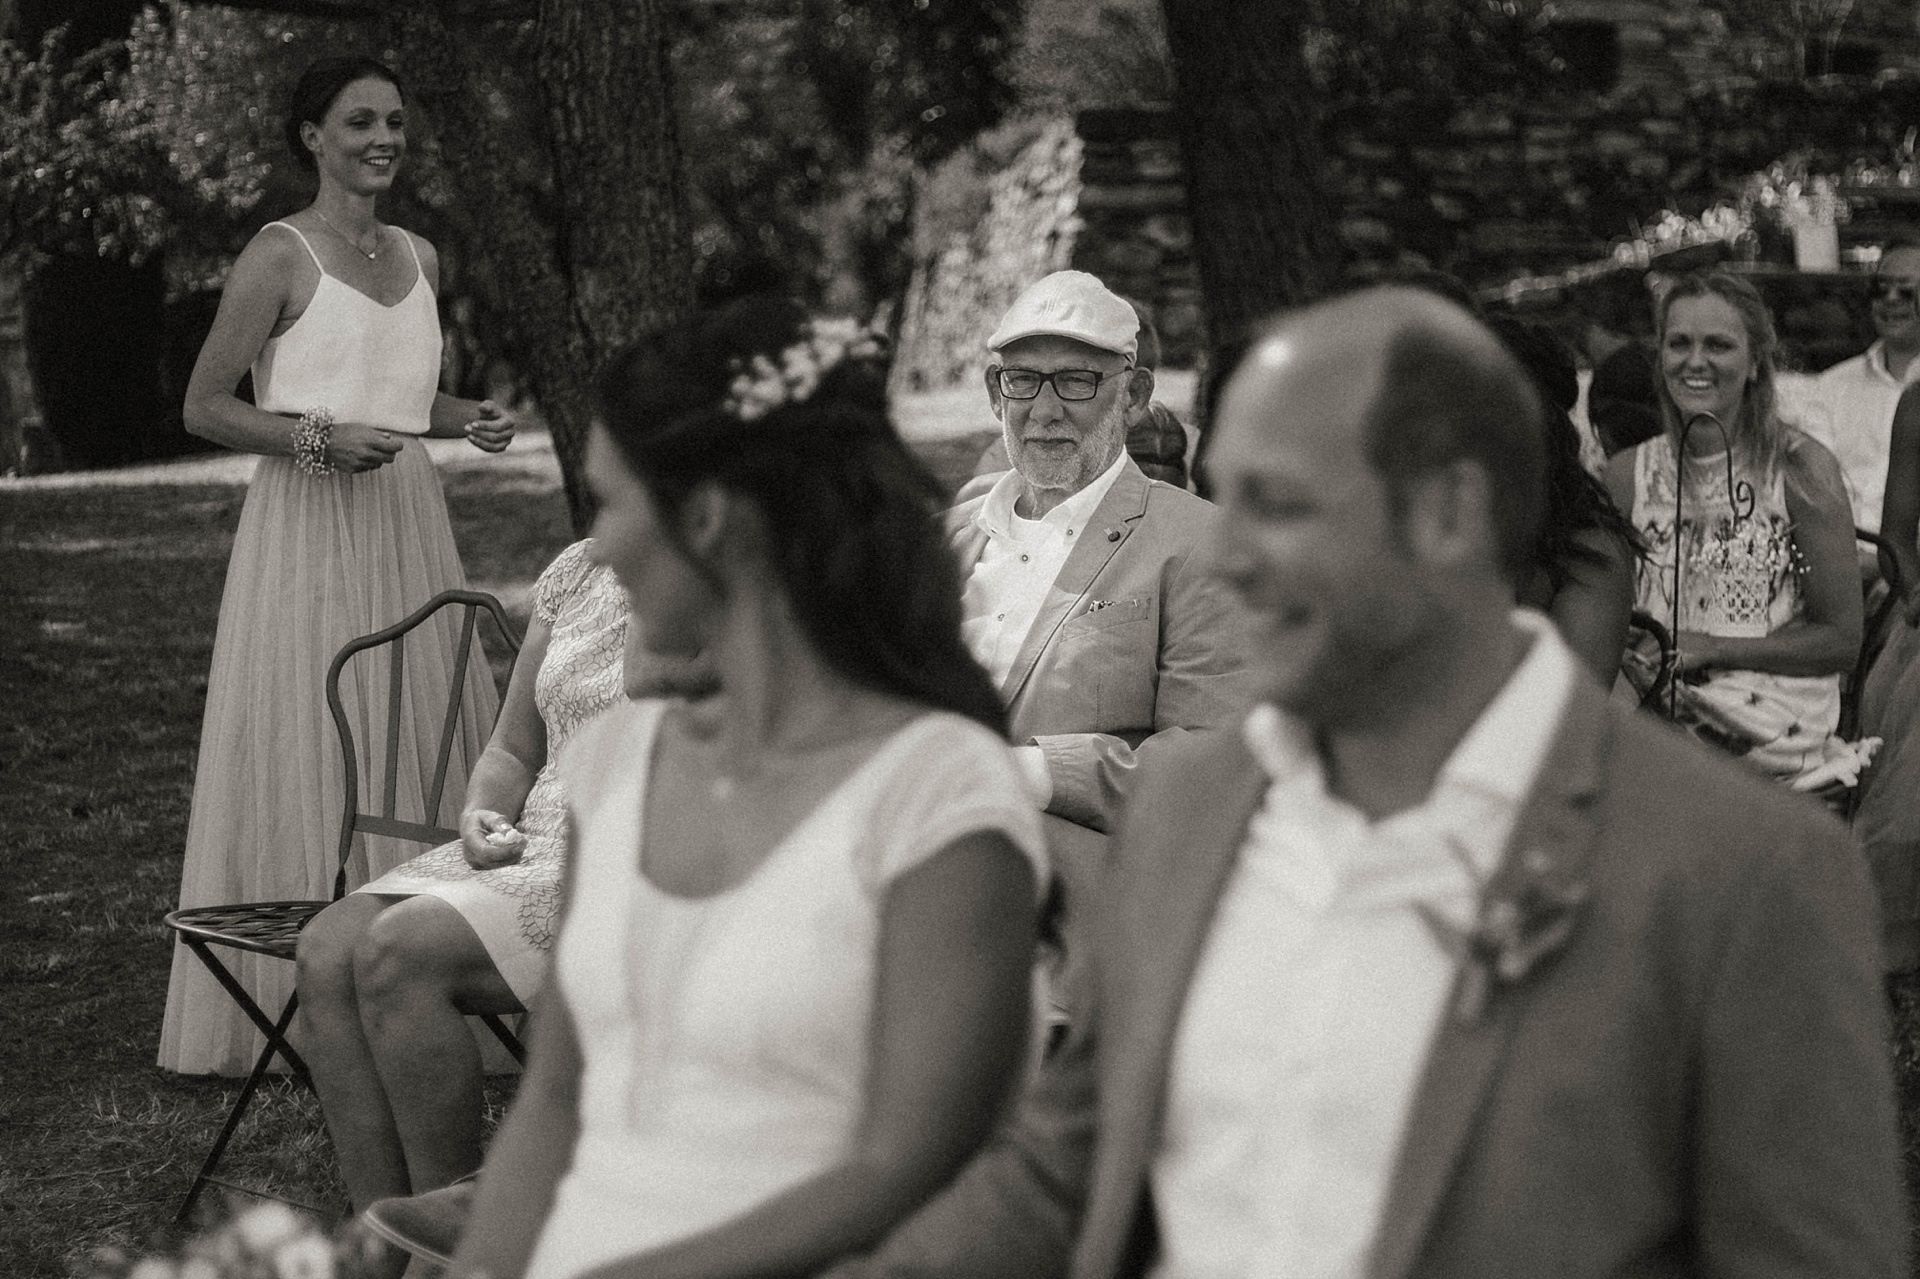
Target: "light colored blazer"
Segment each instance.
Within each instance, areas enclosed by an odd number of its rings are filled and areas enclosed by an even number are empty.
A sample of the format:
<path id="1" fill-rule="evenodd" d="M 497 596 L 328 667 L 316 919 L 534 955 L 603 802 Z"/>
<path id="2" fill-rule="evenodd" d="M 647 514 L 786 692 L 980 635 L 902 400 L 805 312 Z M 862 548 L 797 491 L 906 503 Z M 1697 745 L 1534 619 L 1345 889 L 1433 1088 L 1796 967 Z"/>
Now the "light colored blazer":
<path id="1" fill-rule="evenodd" d="M 1709 1275 L 1885 1277 L 1905 1274 L 1907 1227 L 1871 900 L 1859 849 L 1822 811 L 1647 719 L 1611 706 L 1582 680 L 1506 853 L 1538 852 L 1592 890 L 1572 938 L 1517 985 L 1497 992 L 1478 1025 L 1442 1022 L 1417 1091 L 1370 1269 L 1372 1279 Z M 845 1274 L 1112 1278 L 1147 1274 L 1158 1251 L 1148 1175 L 1159 1141 L 1172 1043 L 1204 937 L 1267 780 L 1235 733 L 1221 733 L 1148 780 L 1120 838 L 1084 971 L 1092 1002 L 994 1143 L 873 1257 L 844 1266 Z"/>
<path id="2" fill-rule="evenodd" d="M 1164 737 L 1148 755 L 1166 748 L 1189 729 L 1223 726 L 1245 709 L 1240 687 L 1244 664 L 1241 625 L 1228 589 L 1208 574 L 1198 555 L 1217 513 L 1211 504 L 1181 489 L 1147 478 L 1130 457 L 1079 535 L 1000 689 L 1016 744 L 1036 743 L 1045 753 L 1054 788 L 1049 813 L 1094 831 L 1110 832 L 1150 739 Z M 987 533 L 974 520 L 985 500 L 984 494 L 949 511 L 948 530 L 964 575 L 970 573 L 986 547 Z"/>

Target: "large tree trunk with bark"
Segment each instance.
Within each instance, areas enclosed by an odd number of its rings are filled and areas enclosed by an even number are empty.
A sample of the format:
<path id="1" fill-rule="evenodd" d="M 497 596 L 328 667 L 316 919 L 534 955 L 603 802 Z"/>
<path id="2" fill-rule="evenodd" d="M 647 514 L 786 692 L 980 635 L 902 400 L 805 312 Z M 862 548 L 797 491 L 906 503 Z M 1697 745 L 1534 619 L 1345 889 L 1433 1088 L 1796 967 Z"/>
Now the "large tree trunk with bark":
<path id="1" fill-rule="evenodd" d="M 1279 309 L 1313 299 L 1330 283 L 1337 250 L 1322 180 L 1322 158 L 1301 43 L 1306 6 L 1299 0 L 1163 0 L 1175 82 L 1175 115 L 1183 152 L 1188 202 L 1208 333 L 1208 379 L 1201 392 L 1201 409 L 1211 404 L 1213 390 L 1257 321 Z"/>
<path id="2" fill-rule="evenodd" d="M 456 189 L 462 246 L 490 312 L 498 319 L 552 431 L 575 529 L 583 533 L 592 515 L 580 468 L 592 409 L 592 380 L 603 361 L 620 345 L 675 321 L 692 301 L 691 254 L 661 0 L 540 0 L 528 48 L 510 51 L 467 26 L 450 31 L 446 13 L 429 4 L 390 19 L 413 92 L 425 107 Z M 498 121 L 487 92 L 508 53 L 531 54 L 549 152 L 551 190 L 513 179 L 528 168 Z"/>

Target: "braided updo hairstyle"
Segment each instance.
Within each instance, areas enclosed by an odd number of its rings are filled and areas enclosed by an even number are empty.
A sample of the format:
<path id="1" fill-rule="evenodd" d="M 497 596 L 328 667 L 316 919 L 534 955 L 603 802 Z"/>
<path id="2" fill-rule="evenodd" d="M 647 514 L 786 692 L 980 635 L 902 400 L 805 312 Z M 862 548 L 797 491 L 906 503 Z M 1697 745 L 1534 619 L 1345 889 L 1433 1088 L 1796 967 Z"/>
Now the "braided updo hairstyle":
<path id="1" fill-rule="evenodd" d="M 793 302 L 759 295 L 702 312 L 614 354 L 597 386 L 603 426 L 624 461 L 652 495 L 670 532 L 679 528 L 678 514 L 694 488 L 711 481 L 753 502 L 765 520 L 773 570 L 805 635 L 832 669 L 860 685 L 970 717 L 1005 736 L 1006 720 L 997 690 L 961 640 L 960 573 L 941 523 L 945 495 L 896 434 L 887 416 L 884 367 L 878 358 L 851 355 L 826 368 L 815 385 L 746 415 L 732 406 L 734 382 L 762 356 L 775 367 L 809 335 L 809 317 Z"/>

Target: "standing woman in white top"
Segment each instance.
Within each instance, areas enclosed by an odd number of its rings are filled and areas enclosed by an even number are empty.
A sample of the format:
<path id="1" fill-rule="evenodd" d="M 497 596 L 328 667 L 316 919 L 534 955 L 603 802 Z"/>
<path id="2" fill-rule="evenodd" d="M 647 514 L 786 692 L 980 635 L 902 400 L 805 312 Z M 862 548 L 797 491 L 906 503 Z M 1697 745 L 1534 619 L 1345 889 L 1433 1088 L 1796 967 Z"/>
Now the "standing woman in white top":
<path id="1" fill-rule="evenodd" d="M 626 701 L 580 732 L 561 760 L 577 832 L 553 979 L 536 1002 L 528 1074 L 487 1162 L 453 1273 L 462 1277 L 805 1274 L 877 1240 L 951 1177 L 988 1134 L 1023 1064 L 1038 884 L 1046 880 L 1041 832 L 1009 749 L 996 690 L 961 642 L 958 573 L 940 528 L 940 493 L 885 420 L 884 375 L 850 322 L 810 321 L 786 302 L 754 298 L 690 320 L 615 357 L 601 382 L 602 422 L 590 434 L 586 475 L 600 503 L 593 554 L 621 579 L 644 648 L 669 660 L 704 654 L 714 684 L 675 701 Z"/>
<path id="2" fill-rule="evenodd" d="M 188 387 L 183 414 L 189 431 L 227 447 L 261 455 L 236 532 L 215 640 L 182 878 L 180 906 L 327 896 L 334 876 L 342 791 L 339 749 L 323 693 L 324 671 L 342 642 L 396 623 L 441 590 L 466 586 L 438 477 L 417 436 L 464 436 L 483 451 L 499 452 L 513 437 L 513 419 L 504 409 L 440 394 L 441 337 L 435 297 L 439 263 L 430 244 L 377 218 L 376 199 L 391 186 L 406 149 L 405 107 L 395 74 L 370 58 L 334 58 L 311 65 L 295 87 L 286 138 L 296 158 L 319 178 L 311 206 L 261 230 L 236 261 Z M 183 946 L 176 947 L 159 1058 L 162 1067 L 186 1073 L 246 1074 L 262 1041 L 234 1004 Z M 410 692 L 401 739 L 413 747 L 399 771 L 399 803 L 415 805 L 430 782 L 454 638 L 451 618 L 441 635 L 423 634 L 407 646 Z M 438 822 L 454 825 L 470 767 L 484 747 L 498 701 L 484 660 L 468 670 L 461 740 L 449 765 Z M 360 741 L 382 741 L 387 719 L 380 672 L 368 669 L 342 687 Z M 228 961 L 265 1008 L 277 1009 L 293 989 L 293 966 L 237 952 Z M 352 870 L 357 881 L 380 874 L 408 856 L 408 846 L 371 838 Z M 236 398 L 236 385 L 251 368 L 255 403 Z"/>

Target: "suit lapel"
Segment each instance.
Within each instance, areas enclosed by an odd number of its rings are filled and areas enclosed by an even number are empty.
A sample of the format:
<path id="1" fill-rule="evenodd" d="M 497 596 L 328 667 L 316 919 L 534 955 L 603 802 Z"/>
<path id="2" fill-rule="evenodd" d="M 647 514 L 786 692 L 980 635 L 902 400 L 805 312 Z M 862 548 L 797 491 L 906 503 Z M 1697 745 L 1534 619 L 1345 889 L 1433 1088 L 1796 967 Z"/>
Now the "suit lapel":
<path id="1" fill-rule="evenodd" d="M 1143 856 L 1134 865 L 1114 867 L 1120 877 L 1100 945 L 1099 963 L 1113 972 L 1101 980 L 1102 1015 L 1100 1103 L 1101 1150 L 1091 1202 L 1101 1220 L 1088 1220 L 1086 1237 L 1113 1254 L 1076 1267 L 1076 1273 L 1110 1274 L 1133 1231 L 1159 1136 L 1174 1040 L 1197 964 L 1250 823 L 1266 791 L 1268 779 L 1246 747 L 1237 724 L 1224 729 L 1193 773 L 1206 782 L 1169 794 L 1165 812 L 1152 815 L 1153 830 L 1127 847 Z"/>
<path id="2" fill-rule="evenodd" d="M 983 496 L 951 509 L 946 514 L 946 532 L 960 568 L 961 581 L 963 585 L 984 551 L 989 537 L 976 518 L 985 500 Z"/>
<path id="3" fill-rule="evenodd" d="M 1146 508 L 1150 483 L 1130 457 L 1078 535 L 1079 539 L 1063 565 L 1012 664 L 1001 691 L 1003 703 L 1011 707 L 1033 671 L 1046 646 L 1102 570 L 1133 533 Z"/>
<path id="4" fill-rule="evenodd" d="M 1515 988 L 1495 989 L 1482 1016 L 1470 1026 L 1455 1018 L 1451 993 L 1410 1110 L 1369 1270 L 1369 1279 L 1405 1279 L 1410 1274 L 1479 1113 L 1510 1044 L 1532 974 Z M 1598 832 L 1594 809 L 1604 785 L 1603 755 L 1609 731 L 1605 695 L 1580 678 L 1571 691 L 1561 725 L 1539 775 L 1533 795 L 1519 817 L 1489 889 L 1496 893 L 1519 878 L 1524 860 L 1551 868 L 1544 873 L 1562 884 L 1582 883 Z"/>

